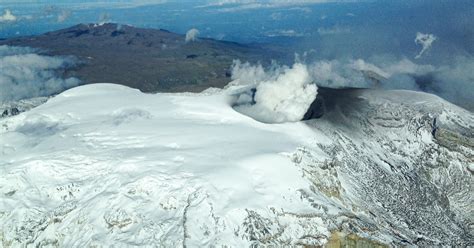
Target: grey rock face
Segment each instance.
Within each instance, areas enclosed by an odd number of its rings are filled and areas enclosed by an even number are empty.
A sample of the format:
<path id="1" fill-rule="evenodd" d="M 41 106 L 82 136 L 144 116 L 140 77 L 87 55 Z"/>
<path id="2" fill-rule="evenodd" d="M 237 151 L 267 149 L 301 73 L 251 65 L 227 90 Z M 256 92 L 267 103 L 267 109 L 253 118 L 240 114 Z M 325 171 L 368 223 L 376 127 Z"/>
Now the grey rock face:
<path id="1" fill-rule="evenodd" d="M 297 153 L 296 163 L 303 168 L 306 177 L 313 182 L 316 194 L 322 194 L 329 199 L 338 198 L 347 209 L 353 209 L 358 218 L 347 227 L 348 232 L 383 240 L 383 236 L 391 236 L 391 245 L 438 246 L 444 245 L 462 247 L 473 245 L 474 240 L 472 230 L 474 211 L 474 205 L 472 169 L 474 154 L 474 126 L 474 117 L 472 113 L 456 107 L 432 95 L 405 91 L 344 90 L 327 92 L 325 98 L 325 114 L 320 118 L 307 121 L 308 125 L 329 137 L 333 142 L 329 144 L 322 144 L 315 141 L 325 156 L 319 155 L 318 149 L 307 148 Z"/>

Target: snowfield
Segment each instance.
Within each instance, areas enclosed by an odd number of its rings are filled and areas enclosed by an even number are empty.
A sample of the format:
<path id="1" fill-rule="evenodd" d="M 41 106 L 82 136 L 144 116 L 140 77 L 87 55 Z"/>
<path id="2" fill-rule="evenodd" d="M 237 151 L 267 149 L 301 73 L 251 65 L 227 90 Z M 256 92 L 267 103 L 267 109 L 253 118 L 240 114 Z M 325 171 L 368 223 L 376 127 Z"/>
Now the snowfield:
<path id="1" fill-rule="evenodd" d="M 361 242 L 377 242 L 396 246 L 439 245 L 473 245 L 472 216 L 473 114 L 428 94 L 399 91 L 359 91 L 358 102 L 345 109 L 338 105 L 321 120 L 275 124 L 261 123 L 234 110 L 231 105 L 237 100 L 232 87 L 224 90 L 211 90 L 198 94 L 145 94 L 127 87 L 109 84 L 96 84 L 74 88 L 48 100 L 45 104 L 17 116 L 0 119 L 0 247 L 57 247 L 129 247 L 134 246 L 157 247 L 246 247 L 252 245 L 296 246 L 325 244 L 333 239 L 334 232 L 357 235 Z M 431 134 L 436 126 L 438 134 Z M 419 221 L 408 213 L 419 216 Z"/>
<path id="2" fill-rule="evenodd" d="M 65 92 L 34 110 L 3 122 L 5 129 L 0 137 L 2 176 L 1 184 L 2 198 L 1 213 L 4 244 L 23 244 L 36 241 L 58 243 L 67 247 L 99 244 L 150 245 L 159 243 L 175 247 L 184 244 L 199 246 L 220 243 L 239 246 L 249 243 L 244 239 L 234 239 L 234 233 L 245 234 L 239 227 L 247 214 L 246 209 L 259 209 L 271 212 L 270 207 L 311 212 L 311 207 L 299 200 L 298 189 L 310 187 L 291 161 L 290 153 L 311 137 L 312 131 L 302 123 L 271 125 L 262 124 L 233 110 L 226 94 L 200 95 L 148 95 L 123 86 L 103 84 L 80 87 Z M 322 234 L 327 234 L 327 229 L 321 228 Z"/>

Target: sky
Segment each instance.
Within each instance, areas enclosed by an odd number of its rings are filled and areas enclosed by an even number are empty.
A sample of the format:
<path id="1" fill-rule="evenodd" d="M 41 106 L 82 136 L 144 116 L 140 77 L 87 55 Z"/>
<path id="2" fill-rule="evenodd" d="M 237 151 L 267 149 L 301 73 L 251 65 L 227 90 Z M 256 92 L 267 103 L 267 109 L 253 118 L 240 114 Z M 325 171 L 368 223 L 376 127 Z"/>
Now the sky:
<path id="1" fill-rule="evenodd" d="M 63 1 L 41 0 L 0 0 L 0 38 L 8 38 L 42 33 L 68 27 L 80 23 L 112 22 L 148 28 L 159 28 L 182 34 L 192 30 L 195 36 L 246 43 L 269 43 L 290 53 L 321 74 L 316 77 L 330 85 L 358 85 L 357 79 L 361 76 L 353 74 L 352 67 L 375 68 L 391 79 L 394 88 L 420 89 L 419 85 L 414 87 L 412 81 L 421 81 L 422 90 L 430 92 L 451 92 L 444 98 L 468 100 L 473 98 L 474 86 L 474 1 L 470 0 L 268 0 L 207 0 L 187 1 L 169 0 L 87 1 L 67 0 Z M 436 83 L 423 81 L 427 78 L 440 78 Z M 294 61 L 286 61 L 290 67 Z"/>
<path id="2" fill-rule="evenodd" d="M 384 53 L 389 53 L 411 57 L 418 55 L 420 46 L 414 42 L 417 33 L 432 34 L 440 38 L 431 45 L 439 51 L 435 55 L 426 50 L 423 57 L 437 56 L 436 60 L 445 59 L 454 53 L 459 54 L 474 54 L 474 27 L 473 22 L 474 2 L 469 0 L 441 0 L 437 1 L 423 0 L 401 0 L 397 1 L 381 0 L 364 1 L 350 0 L 216 0 L 181 1 L 176 0 L 80 1 L 24 0 L 15 1 L 7 0 L 0 0 L 0 38 L 37 34 L 68 27 L 80 23 L 94 23 L 102 21 L 117 22 L 141 27 L 160 28 L 183 34 L 192 27 L 198 29 L 201 36 L 205 37 L 235 41 L 244 43 L 265 42 L 285 44 L 296 43 L 294 51 L 319 50 L 318 54 L 325 58 L 336 58 L 342 55 L 358 57 Z"/>

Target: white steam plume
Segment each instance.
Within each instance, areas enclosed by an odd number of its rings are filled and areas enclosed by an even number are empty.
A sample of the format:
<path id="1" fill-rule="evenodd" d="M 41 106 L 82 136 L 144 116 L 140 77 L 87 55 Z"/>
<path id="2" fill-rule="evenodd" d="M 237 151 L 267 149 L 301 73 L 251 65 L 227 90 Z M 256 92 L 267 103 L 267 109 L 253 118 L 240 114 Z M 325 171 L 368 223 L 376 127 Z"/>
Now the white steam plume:
<path id="1" fill-rule="evenodd" d="M 35 50 L 28 48 L 14 47 L 4 46 L 0 46 L 0 102 L 23 99 L 41 96 L 48 96 L 78 85 L 80 80 L 74 78 L 62 79 L 56 76 L 56 71 L 65 69 L 74 65 L 73 59 L 65 57 L 56 57 L 44 56 L 32 53 Z"/>
<path id="2" fill-rule="evenodd" d="M 312 81 L 306 65 L 299 63 L 295 63 L 291 68 L 287 67 L 280 67 L 265 73 L 261 66 L 251 66 L 247 63 L 243 64 L 236 62 L 233 67 L 233 78 L 240 84 L 244 84 L 246 80 L 251 85 L 255 85 L 255 91 L 248 91 L 240 95 L 237 99 L 235 109 L 240 112 L 262 122 L 269 123 L 293 122 L 301 120 L 311 104 L 315 100 L 317 93 L 317 87 Z"/>
<path id="3" fill-rule="evenodd" d="M 186 43 L 196 41 L 199 34 L 200 33 L 198 29 L 193 28 L 189 30 L 188 30 L 186 34 L 185 41 Z"/>
<path id="4" fill-rule="evenodd" d="M 415 43 L 420 45 L 422 46 L 422 50 L 420 51 L 418 55 L 415 56 L 416 59 L 419 59 L 425 52 L 429 50 L 432 45 L 433 42 L 437 40 L 437 37 L 432 34 L 424 34 L 419 32 L 416 34 Z"/>

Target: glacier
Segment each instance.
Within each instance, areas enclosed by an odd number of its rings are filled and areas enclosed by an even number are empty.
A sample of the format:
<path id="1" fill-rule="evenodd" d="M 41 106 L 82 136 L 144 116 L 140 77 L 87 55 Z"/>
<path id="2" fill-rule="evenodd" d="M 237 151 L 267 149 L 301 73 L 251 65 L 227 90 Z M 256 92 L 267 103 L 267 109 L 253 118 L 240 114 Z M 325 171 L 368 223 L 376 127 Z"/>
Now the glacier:
<path id="1" fill-rule="evenodd" d="M 132 246 L 159 247 L 237 247 L 254 246 L 298 247 L 342 244 L 335 237 L 342 235 L 355 244 L 377 246 L 473 246 L 474 200 L 473 191 L 474 115 L 431 94 L 407 91 L 355 90 L 340 90 L 324 97 L 324 115 L 320 118 L 297 122 L 270 124 L 259 122 L 232 109 L 239 86 L 208 90 L 201 93 L 169 93 L 147 94 L 124 86 L 109 84 L 94 84 L 73 88 L 49 99 L 46 103 L 15 116 L 0 119 L 0 239 L 3 247 L 128 247 Z"/>

